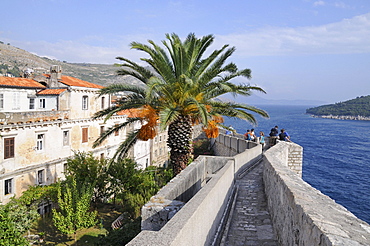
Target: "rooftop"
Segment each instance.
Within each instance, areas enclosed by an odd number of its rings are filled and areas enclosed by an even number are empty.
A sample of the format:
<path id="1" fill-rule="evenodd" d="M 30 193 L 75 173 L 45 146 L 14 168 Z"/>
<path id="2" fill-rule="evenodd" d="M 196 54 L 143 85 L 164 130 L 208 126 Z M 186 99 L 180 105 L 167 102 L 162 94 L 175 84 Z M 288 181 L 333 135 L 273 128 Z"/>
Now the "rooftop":
<path id="1" fill-rule="evenodd" d="M 68 89 L 46 89 L 44 90 L 43 90 L 37 93 L 39 95 L 59 95 L 63 93 L 63 92 L 67 90 Z"/>
<path id="2" fill-rule="evenodd" d="M 31 88 L 37 88 L 41 89 L 46 88 L 45 86 L 39 83 L 32 79 L 27 78 L 11 77 L 0 77 L 0 85 L 8 87 L 12 87 Z"/>

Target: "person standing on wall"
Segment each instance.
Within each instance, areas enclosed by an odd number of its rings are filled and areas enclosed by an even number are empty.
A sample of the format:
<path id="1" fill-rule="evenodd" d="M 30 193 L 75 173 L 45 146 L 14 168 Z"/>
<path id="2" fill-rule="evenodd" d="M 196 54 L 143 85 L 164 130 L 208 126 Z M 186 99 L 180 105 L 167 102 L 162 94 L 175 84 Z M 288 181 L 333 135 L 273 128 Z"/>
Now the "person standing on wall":
<path id="1" fill-rule="evenodd" d="M 279 133 L 278 130 L 278 126 L 276 125 L 275 127 L 271 129 L 269 136 L 270 136 L 270 146 L 272 146 L 276 144 L 276 139 L 277 141 Z"/>
<path id="2" fill-rule="evenodd" d="M 250 133 L 249 131 L 250 136 L 250 140 L 252 141 L 256 141 L 257 139 L 257 138 L 254 132 L 254 129 L 251 129 Z"/>
<path id="3" fill-rule="evenodd" d="M 259 142 L 262 146 L 262 148 L 263 148 L 265 144 L 265 139 L 264 134 L 261 130 L 260 133 Z"/>

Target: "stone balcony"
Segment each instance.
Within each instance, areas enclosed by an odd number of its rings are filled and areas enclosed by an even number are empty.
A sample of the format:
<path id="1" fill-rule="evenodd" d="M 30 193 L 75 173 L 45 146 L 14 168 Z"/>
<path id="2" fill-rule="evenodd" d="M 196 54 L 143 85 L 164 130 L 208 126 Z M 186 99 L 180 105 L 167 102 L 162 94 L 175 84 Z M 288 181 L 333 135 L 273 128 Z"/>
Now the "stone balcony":
<path id="1" fill-rule="evenodd" d="M 40 122 L 47 121 L 64 120 L 69 119 L 70 115 L 70 111 L 68 110 L 60 110 L 56 111 L 52 110 L 50 111 L 37 111 L 15 112 L 0 112 L 0 125 L 13 124 L 20 124 L 25 123 Z"/>

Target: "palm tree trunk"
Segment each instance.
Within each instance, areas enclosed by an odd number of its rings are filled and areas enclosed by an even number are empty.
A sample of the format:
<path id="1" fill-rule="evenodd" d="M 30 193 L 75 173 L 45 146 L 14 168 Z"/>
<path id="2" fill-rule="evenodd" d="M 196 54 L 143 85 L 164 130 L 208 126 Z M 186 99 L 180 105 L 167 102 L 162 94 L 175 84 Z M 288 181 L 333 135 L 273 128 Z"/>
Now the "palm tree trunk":
<path id="1" fill-rule="evenodd" d="M 172 167 L 174 175 L 176 175 L 186 168 L 188 163 L 191 152 L 190 140 L 191 141 L 192 128 L 190 118 L 191 117 L 182 115 L 169 125 L 168 134 L 169 136 L 167 142 L 168 146 L 170 149 L 170 164 Z"/>

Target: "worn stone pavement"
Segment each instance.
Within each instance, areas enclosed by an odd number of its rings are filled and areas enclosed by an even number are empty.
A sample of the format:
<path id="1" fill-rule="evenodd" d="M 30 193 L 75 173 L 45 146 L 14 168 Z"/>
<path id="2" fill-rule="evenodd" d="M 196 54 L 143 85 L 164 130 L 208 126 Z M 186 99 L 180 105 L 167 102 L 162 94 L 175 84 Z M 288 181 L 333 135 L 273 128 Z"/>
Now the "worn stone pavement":
<path id="1" fill-rule="evenodd" d="M 261 245 L 273 246 L 278 245 L 273 229 L 270 215 L 267 208 L 267 203 L 266 196 L 264 192 L 263 175 L 263 168 L 262 164 L 258 164 L 256 167 L 236 181 L 239 186 L 235 204 L 229 218 L 229 224 L 225 231 L 221 245 L 239 246 L 243 245 L 250 246 L 263 246 Z"/>

